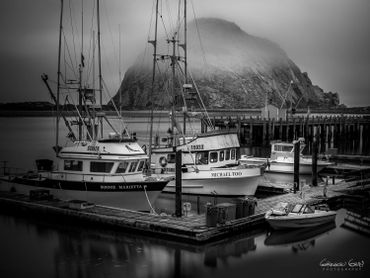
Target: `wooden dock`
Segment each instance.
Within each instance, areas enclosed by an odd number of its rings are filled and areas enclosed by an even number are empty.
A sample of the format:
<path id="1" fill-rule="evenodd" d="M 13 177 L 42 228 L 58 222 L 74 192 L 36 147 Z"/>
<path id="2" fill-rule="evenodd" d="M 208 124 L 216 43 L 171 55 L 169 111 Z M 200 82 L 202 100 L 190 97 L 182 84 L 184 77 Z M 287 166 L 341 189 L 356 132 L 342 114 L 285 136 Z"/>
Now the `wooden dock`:
<path id="1" fill-rule="evenodd" d="M 80 224 L 87 223 L 98 225 L 111 229 L 121 229 L 127 231 L 158 237 L 195 243 L 199 244 L 222 239 L 236 234 L 247 233 L 259 226 L 266 224 L 264 217 L 265 212 L 269 210 L 279 202 L 296 202 L 323 203 L 333 198 L 345 195 L 346 191 L 364 188 L 368 188 L 370 183 L 370 179 L 355 181 L 349 183 L 343 182 L 333 185 L 328 185 L 327 190 L 326 197 L 323 197 L 323 186 L 314 187 L 310 187 L 297 194 L 289 193 L 258 200 L 255 210 L 255 214 L 243 218 L 227 221 L 223 224 L 218 224 L 214 227 L 207 227 L 205 214 L 198 215 L 192 214 L 188 216 L 176 217 L 168 215 L 159 215 L 99 206 L 86 207 L 85 209 L 81 209 L 71 208 L 67 202 L 54 199 L 36 200 L 32 199 L 28 196 L 9 192 L 0 192 L 0 207 L 6 210 L 45 217 L 49 216 Z"/>
<path id="2" fill-rule="evenodd" d="M 270 142 L 274 140 L 279 140 L 291 142 L 295 139 L 301 137 L 305 138 L 308 154 L 312 154 L 312 143 L 315 136 L 318 141 L 319 153 L 331 152 L 334 148 L 338 154 L 355 155 L 370 155 L 370 117 L 329 116 L 311 117 L 296 116 L 285 119 L 277 119 L 256 117 L 236 116 L 214 116 L 210 120 L 216 128 L 222 130 L 232 129 L 237 131 L 242 147 L 249 148 L 252 155 L 265 156 L 269 153 Z M 201 132 L 207 132 L 207 126 L 204 120 L 201 123 Z"/>

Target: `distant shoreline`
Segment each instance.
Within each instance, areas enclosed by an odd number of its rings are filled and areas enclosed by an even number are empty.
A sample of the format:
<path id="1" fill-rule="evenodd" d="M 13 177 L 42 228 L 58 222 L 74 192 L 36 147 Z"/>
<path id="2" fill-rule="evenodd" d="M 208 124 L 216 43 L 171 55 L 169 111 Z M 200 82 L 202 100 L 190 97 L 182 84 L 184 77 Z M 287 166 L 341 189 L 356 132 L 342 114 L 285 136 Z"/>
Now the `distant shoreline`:
<path id="1" fill-rule="evenodd" d="M 320 115 L 324 116 L 337 115 L 337 116 L 346 115 L 370 116 L 370 108 L 360 108 L 355 107 L 351 108 L 325 109 L 310 109 L 311 115 Z M 56 117 L 56 110 L 0 110 L 0 118 L 26 117 Z M 211 117 L 217 116 L 218 117 L 222 116 L 227 117 L 232 116 L 261 117 L 261 112 L 263 108 L 258 109 L 211 109 L 207 111 L 208 115 Z M 122 112 L 122 116 L 132 118 L 150 118 L 150 110 L 140 110 L 130 111 L 126 110 Z M 153 113 L 155 118 L 168 118 L 170 111 L 164 110 L 160 111 L 154 111 Z M 108 111 L 104 111 L 107 117 L 113 118 L 118 116 L 115 111 L 110 110 Z M 63 111 L 63 115 L 67 117 L 72 117 L 77 116 L 77 113 L 73 111 Z M 297 109 L 296 116 L 306 116 L 307 112 L 307 109 Z M 181 112 L 177 112 L 177 117 L 179 117 Z"/>

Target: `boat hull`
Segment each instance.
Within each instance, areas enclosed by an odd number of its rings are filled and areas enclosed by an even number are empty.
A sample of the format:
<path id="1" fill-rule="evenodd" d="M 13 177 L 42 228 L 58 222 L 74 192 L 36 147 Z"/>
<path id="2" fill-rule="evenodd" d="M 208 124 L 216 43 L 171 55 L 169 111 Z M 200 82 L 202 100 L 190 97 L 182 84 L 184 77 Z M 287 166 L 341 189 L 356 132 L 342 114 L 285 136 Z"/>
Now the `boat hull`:
<path id="1" fill-rule="evenodd" d="M 275 216 L 271 215 L 271 212 L 268 212 L 265 217 L 270 226 L 275 229 L 303 228 L 313 227 L 318 226 L 335 221 L 336 213 L 335 211 L 320 211 L 313 214 L 307 214 L 293 215 L 289 214 L 285 216 Z"/>
<path id="2" fill-rule="evenodd" d="M 131 182 L 107 182 L 103 183 L 97 182 L 83 182 L 59 180 L 41 179 L 15 178 L 1 179 L 0 190 L 5 191 L 14 191 L 21 194 L 29 195 L 31 190 L 46 189 L 56 198 L 63 200 L 81 200 L 100 205 L 112 207 L 140 211 L 150 211 L 153 204 L 166 185 L 168 181 L 153 181 Z"/>
<path id="3" fill-rule="evenodd" d="M 214 195 L 227 197 L 251 195 L 250 196 L 254 195 L 261 178 L 261 169 L 259 168 L 224 169 L 205 170 L 197 172 L 182 173 L 182 194 L 195 195 Z M 175 181 L 173 180 L 164 188 L 163 192 L 170 193 L 175 193 Z"/>

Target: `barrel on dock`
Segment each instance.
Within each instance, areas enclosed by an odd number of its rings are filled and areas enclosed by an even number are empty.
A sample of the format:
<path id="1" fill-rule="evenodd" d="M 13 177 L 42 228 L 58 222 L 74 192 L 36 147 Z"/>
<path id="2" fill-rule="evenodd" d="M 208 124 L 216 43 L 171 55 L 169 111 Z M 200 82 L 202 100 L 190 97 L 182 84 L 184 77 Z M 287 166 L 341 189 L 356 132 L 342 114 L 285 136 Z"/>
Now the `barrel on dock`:
<path id="1" fill-rule="evenodd" d="M 206 226 L 209 227 L 216 227 L 217 225 L 218 216 L 218 212 L 217 208 L 210 203 L 207 203 L 206 206 Z"/>

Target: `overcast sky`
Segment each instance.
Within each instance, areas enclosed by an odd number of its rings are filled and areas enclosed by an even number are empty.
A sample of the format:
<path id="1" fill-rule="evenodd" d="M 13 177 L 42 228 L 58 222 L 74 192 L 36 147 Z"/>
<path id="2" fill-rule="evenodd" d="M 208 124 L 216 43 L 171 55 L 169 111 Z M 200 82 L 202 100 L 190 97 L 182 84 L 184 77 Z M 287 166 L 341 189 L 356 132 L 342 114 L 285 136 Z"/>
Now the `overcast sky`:
<path id="1" fill-rule="evenodd" d="M 338 92 L 342 103 L 351 106 L 370 106 L 370 0 L 188 0 L 189 21 L 193 16 L 193 6 L 197 17 L 217 17 L 234 22 L 247 33 L 272 40 L 281 46 L 302 71 L 307 71 L 313 83 L 318 85 L 326 91 Z M 0 47 L 0 65 L 1 87 L 0 102 L 29 101 L 49 101 L 48 93 L 40 78 L 42 73 L 47 73 L 51 80 L 56 80 L 58 31 L 60 7 L 60 0 L 2 0 L 0 12 L 0 32 L 2 36 Z M 101 0 L 101 8 L 103 51 L 103 73 L 111 89 L 111 94 L 115 93 L 119 85 L 118 40 L 119 28 L 121 35 L 121 69 L 123 73 L 134 61 L 137 55 L 146 48 L 151 15 L 154 0 Z M 81 6 L 81 0 L 64 0 L 66 8 L 65 13 L 69 14 L 69 6 L 76 12 Z M 90 19 L 86 11 L 85 18 L 85 29 L 90 28 Z M 83 0 L 85 8 L 95 0 Z M 162 2 L 174 2 L 178 0 L 165 0 Z"/>

